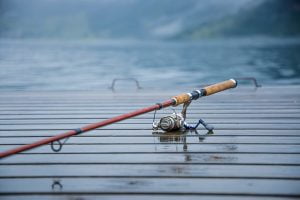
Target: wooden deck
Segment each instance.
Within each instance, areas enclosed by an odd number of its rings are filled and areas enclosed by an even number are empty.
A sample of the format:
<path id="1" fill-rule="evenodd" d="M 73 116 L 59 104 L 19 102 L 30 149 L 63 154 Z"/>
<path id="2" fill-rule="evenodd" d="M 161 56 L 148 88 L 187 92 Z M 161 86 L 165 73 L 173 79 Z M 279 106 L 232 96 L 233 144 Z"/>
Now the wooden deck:
<path id="1" fill-rule="evenodd" d="M 196 122 L 200 117 L 215 126 L 214 134 L 207 136 L 205 130 L 199 129 L 198 134 L 191 132 L 181 135 L 162 135 L 152 134 L 151 128 L 153 113 L 147 114 L 74 137 L 70 138 L 59 153 L 53 152 L 49 145 L 7 158 L 0 160 L 0 199 L 154 199 L 167 199 L 171 198 L 182 199 L 199 199 L 199 195 L 205 199 L 296 199 L 300 197 L 300 87 L 264 87 L 257 89 L 241 87 L 193 102 L 188 111 L 189 122 Z M 25 144 L 91 123 L 165 100 L 181 92 L 188 92 L 190 89 L 170 91 L 152 91 L 142 90 L 136 93 L 124 94 L 105 92 L 0 92 L 0 147 L 1 151 Z M 173 111 L 166 109 L 158 112 L 157 117 Z"/>

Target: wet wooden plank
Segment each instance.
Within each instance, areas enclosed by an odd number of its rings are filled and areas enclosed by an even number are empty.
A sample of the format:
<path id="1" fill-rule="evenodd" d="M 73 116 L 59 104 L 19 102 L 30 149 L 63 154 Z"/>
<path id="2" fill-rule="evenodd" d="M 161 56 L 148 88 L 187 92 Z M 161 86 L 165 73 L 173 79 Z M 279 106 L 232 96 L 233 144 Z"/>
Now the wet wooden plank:
<path id="1" fill-rule="evenodd" d="M 145 153 L 154 152 L 158 153 L 165 152 L 187 152 L 202 153 L 206 152 L 211 153 L 251 153 L 289 153 L 293 154 L 296 153 L 300 153 L 300 145 L 286 144 L 234 144 L 210 144 L 204 143 L 194 144 L 190 144 L 187 146 L 184 144 L 171 143 L 165 144 L 158 143 L 154 144 L 108 144 L 96 145 L 92 144 L 86 145 L 73 145 L 65 144 L 61 153 L 65 153 L 70 154 L 74 153 L 79 154 L 79 153 L 84 154 L 89 153 L 87 154 L 121 153 Z M 44 146 L 30 150 L 22 154 L 34 153 L 39 154 L 43 153 L 58 154 L 52 151 L 49 144 Z M 0 148 L 1 151 L 7 150 L 21 145 L 1 145 Z"/>
<path id="2" fill-rule="evenodd" d="M 79 179 L 69 178 L 64 178 L 59 181 L 63 188 L 63 190 L 58 193 L 65 194 L 168 194 L 172 195 L 177 194 L 185 195 L 202 194 L 207 195 L 211 194 L 226 195 L 230 195 L 234 194 L 239 195 L 247 195 L 251 196 L 260 195 L 268 196 L 269 195 L 273 196 L 277 195 L 281 196 L 292 197 L 299 196 L 299 180 L 268 180 L 238 179 L 192 179 L 182 178 L 178 179 L 174 178 L 146 178 L 142 178 L 138 179 L 134 178 L 84 178 Z M 25 179 L 1 179 L 0 182 L 0 193 L 5 194 L 24 194 L 28 193 L 43 194 L 48 194 L 52 192 L 53 179 L 43 178 L 45 179 L 35 179 L 31 180 Z M 239 188 L 238 193 L 235 188 Z"/>
<path id="3" fill-rule="evenodd" d="M 168 144 L 172 142 L 179 144 L 205 144 L 203 143 L 212 144 L 222 144 L 226 143 L 233 144 L 296 144 L 300 145 L 300 137 L 290 136 L 291 137 L 279 136 L 276 137 L 264 136 L 255 137 L 251 136 L 219 136 L 215 137 L 214 135 L 192 135 L 188 136 L 176 135 L 167 135 L 169 136 L 159 135 L 161 136 L 147 137 L 124 137 L 120 136 L 116 137 L 71 137 L 68 141 L 68 145 L 84 144 L 89 145 L 99 145 L 106 144 L 104 145 L 113 144 L 150 144 L 163 143 Z M 1 138 L 0 145 L 7 145 L 12 144 L 19 145 L 28 144 L 42 139 L 44 138 L 38 137 L 21 137 L 17 138 Z"/>
<path id="4" fill-rule="evenodd" d="M 282 119 L 283 118 L 287 119 L 294 118 L 300 119 L 300 113 L 279 113 L 275 114 L 269 113 L 256 113 L 258 114 L 252 113 L 249 114 L 245 113 L 229 113 L 219 114 L 205 113 L 201 113 L 199 114 L 189 114 L 189 119 L 199 119 L 199 117 L 206 119 L 221 119 L 225 118 L 238 119 L 242 118 L 246 119 L 250 119 L 255 118 L 253 119 L 266 118 L 278 118 Z M 33 115 L 35 114 L 13 115 L 0 115 L 0 119 L 55 119 L 101 119 L 105 119 L 117 116 L 116 114 L 83 114 L 79 115 L 71 114 L 65 115 L 67 114 L 60 114 L 62 115 L 54 114 L 50 115 L 45 113 L 46 114 L 41 114 Z M 149 113 L 134 118 L 139 119 L 149 119 L 149 120 L 153 119 L 153 113 Z M 166 114 L 160 113 L 156 117 L 161 117 L 167 115 Z"/>
<path id="5" fill-rule="evenodd" d="M 210 110 L 198 110 L 189 110 L 189 114 L 193 115 L 194 114 L 198 114 L 199 116 L 199 113 L 204 114 L 229 114 L 227 113 L 234 114 L 241 114 L 245 113 L 250 114 L 283 114 L 290 113 L 288 114 L 300 113 L 300 109 L 297 108 L 279 110 L 275 109 L 265 109 L 261 108 L 263 109 L 238 109 L 240 110 L 235 109 L 229 110 L 231 109 L 223 110 L 218 109 Z M 90 115 L 96 114 L 103 115 L 112 114 L 119 115 L 123 113 L 130 112 L 127 110 L 121 110 L 123 109 L 115 110 L 104 110 L 98 109 L 100 110 L 88 110 L 90 111 L 82 110 L 65 111 L 57 110 L 49 110 L 47 111 L 47 115 L 85 115 L 92 114 Z M 19 110 L 17 111 L 1 111 L 0 115 L 41 115 L 45 114 L 45 111 L 41 110 L 31 110 L 25 111 Z"/>
<path id="6" fill-rule="evenodd" d="M 63 111 L 117 111 L 115 110 L 122 111 L 130 111 L 134 109 L 138 109 L 141 107 L 139 106 L 134 105 L 118 106 L 112 106 L 106 105 L 108 106 L 98 105 L 73 105 L 75 106 L 69 105 L 64 105 L 50 106 L 46 105 L 38 106 L 32 105 L 34 106 L 18 106 L 14 105 L 14 106 L 9 105 L 7 106 L 0 106 L 0 111 L 56 111 L 54 110 Z M 237 110 L 244 109 L 246 104 L 242 105 L 238 105 L 236 104 L 232 105 L 208 104 L 210 105 L 204 104 L 197 104 L 195 105 L 190 105 L 189 110 L 193 111 L 197 111 L 224 110 Z M 287 105 L 247 105 L 247 109 L 256 110 L 260 109 L 269 110 L 284 110 L 299 109 L 300 105 L 289 104 Z"/>
<path id="7" fill-rule="evenodd" d="M 280 136 L 288 137 L 291 136 L 300 136 L 300 130 L 219 130 L 215 130 L 213 135 L 214 137 L 225 136 L 252 136 L 256 137 L 263 136 L 275 137 Z M 76 136 L 80 138 L 83 137 L 156 137 L 151 130 L 104 130 L 95 130 L 87 132 L 84 134 Z M 18 138 L 19 137 L 42 137 L 40 138 L 52 136 L 57 134 L 61 131 L 53 130 L 17 130 L 1 131 L 0 129 L 0 139 L 12 137 Z M 206 131 L 200 130 L 197 132 L 202 135 L 206 134 Z M 194 132 L 186 135 L 191 136 L 196 136 Z M 169 135 L 179 135 L 174 133 Z"/>
<path id="8" fill-rule="evenodd" d="M 145 98 L 142 96 L 139 97 L 137 93 L 132 96 L 124 96 L 116 94 L 114 97 L 110 94 L 102 94 L 108 96 L 98 96 L 98 98 L 92 99 L 88 97 L 83 98 L 75 98 L 71 95 L 66 98 L 64 97 L 66 94 L 60 97 L 54 99 L 48 98 L 31 98 L 27 99 L 21 96 L 21 97 L 16 96 L 5 99 L 5 97 L 1 97 L 2 101 L 1 100 L 0 105 L 4 105 L 9 104 L 13 105 L 18 104 L 22 105 L 43 104 L 81 104 L 87 104 L 85 105 L 94 104 L 100 105 L 106 103 L 111 106 L 115 105 L 128 105 L 133 104 L 140 105 L 144 105 L 147 103 L 152 103 L 156 101 L 163 101 L 171 98 L 175 94 L 170 94 L 169 96 L 163 95 L 163 96 L 158 93 L 151 93 L 153 96 L 153 98 Z M 214 96 L 205 97 L 201 98 L 201 103 L 208 104 L 222 103 L 227 104 L 240 104 L 245 103 L 254 104 L 259 103 L 263 104 L 270 105 L 278 103 L 286 104 L 291 103 L 295 104 L 299 104 L 299 100 L 300 94 L 296 93 L 285 96 L 276 96 L 276 94 L 271 95 L 267 96 L 262 96 L 257 94 L 253 95 L 244 95 L 244 96 L 236 94 L 224 95 L 226 94 L 214 94 Z M 200 102 L 194 102 L 195 104 Z"/>
<path id="9" fill-rule="evenodd" d="M 91 123 L 99 122 L 100 119 L 94 118 L 96 119 L 61 119 L 57 118 L 59 119 L 0 119 L 0 125 L 23 125 L 27 124 L 34 125 L 55 125 L 60 124 L 85 125 Z M 254 118 L 250 120 L 251 119 L 246 119 L 242 118 L 236 119 L 227 118 L 217 119 L 210 118 L 204 120 L 208 123 L 215 124 L 238 124 L 236 123 L 243 124 L 298 124 L 300 123 L 300 119 L 294 118 L 287 118 L 289 119 L 283 118 L 268 118 L 258 119 Z M 149 119 L 131 118 L 133 119 L 129 119 L 119 122 L 115 123 L 117 124 L 152 124 L 150 123 L 149 123 Z M 197 119 L 190 119 L 189 117 L 188 122 L 193 123 L 197 122 Z M 198 116 L 201 117 L 201 115 Z"/>
<path id="10" fill-rule="evenodd" d="M 103 100 L 108 99 L 116 99 L 119 97 L 126 99 L 144 100 L 149 99 L 149 100 L 161 98 L 168 98 L 177 94 L 183 91 L 190 91 L 192 88 L 171 88 L 165 91 L 159 90 L 146 89 L 135 92 L 127 92 L 123 91 L 114 92 L 107 90 L 74 91 L 38 91 L 40 92 L 32 91 L 2 91 L 3 99 L 12 99 L 19 100 L 20 98 L 27 99 L 33 101 L 39 99 L 46 99 L 51 100 L 56 99 L 77 100 L 90 100 L 90 101 L 99 99 Z M 236 88 L 232 90 L 228 90 L 210 97 L 212 99 L 217 99 L 221 96 L 225 98 L 230 98 L 234 95 L 240 97 L 248 97 L 260 99 L 259 97 L 263 98 L 273 96 L 277 96 L 277 99 L 270 99 L 270 101 L 278 101 L 283 100 L 287 101 L 292 98 L 285 99 L 284 97 L 290 97 L 295 98 L 299 97 L 299 86 L 295 85 L 295 87 L 288 85 L 290 86 L 277 87 L 279 86 L 273 87 L 268 86 L 255 89 L 245 89 L 245 87 Z"/>
<path id="11" fill-rule="evenodd" d="M 237 124 L 214 124 L 215 132 L 219 130 L 246 130 L 244 129 L 251 130 L 300 130 L 300 124 L 241 124 L 235 123 Z M 28 131 L 51 130 L 55 130 L 63 132 L 64 131 L 70 130 L 76 128 L 84 126 L 82 125 L 66 125 L 59 124 L 55 125 L 1 125 L 0 130 L 1 131 Z M 103 127 L 95 129 L 97 130 L 149 130 L 149 134 L 153 133 L 152 132 L 152 124 L 113 124 Z M 204 131 L 204 127 L 199 127 L 198 131 Z"/>
<path id="12" fill-rule="evenodd" d="M 173 164 L 175 163 L 167 164 L 119 164 L 121 163 L 113 164 L 107 163 L 109 164 L 68 164 L 40 165 L 36 164 L 26 165 L 0 165 L 1 177 L 0 179 L 5 178 L 43 177 L 114 177 L 118 176 L 125 177 L 177 177 L 200 178 L 249 178 L 292 179 L 300 179 L 300 166 L 272 165 L 254 165 L 218 164 L 208 164 L 210 163 L 202 164 Z"/>
<path id="13" fill-rule="evenodd" d="M 155 101 L 159 100 L 162 101 L 170 98 L 178 94 L 180 90 L 173 90 L 163 94 L 158 92 L 151 92 L 146 93 L 142 92 L 123 93 L 112 93 L 108 91 L 101 91 L 101 94 L 94 96 L 88 95 L 84 96 L 75 92 L 68 93 L 51 97 L 49 93 L 49 95 L 45 94 L 45 96 L 38 96 L 38 92 L 30 94 L 25 95 L 11 94 L 11 95 L 3 93 L 1 98 L 2 100 L 1 104 L 12 103 L 12 104 L 21 102 L 28 103 L 50 102 L 57 103 L 61 102 L 66 103 L 75 103 L 79 102 L 84 103 L 103 103 L 114 102 L 121 103 L 135 102 L 142 103 Z M 285 93 L 278 92 L 278 90 L 270 91 L 269 93 L 263 92 L 259 92 L 260 90 L 256 91 L 252 91 L 249 93 L 230 92 L 226 91 L 221 93 L 217 93 L 209 97 L 205 97 L 201 98 L 201 102 L 229 102 L 233 103 L 238 102 L 268 102 L 272 103 L 277 102 L 283 103 L 288 102 L 293 102 L 300 103 L 296 101 L 299 99 L 300 95 L 298 91 L 288 91 Z M 189 89 L 185 91 L 191 91 Z M 122 99 L 122 101 L 118 100 Z"/>
<path id="14" fill-rule="evenodd" d="M 16 155 L 5 159 L 6 162 L 0 163 L 0 165 L 11 165 L 42 164 L 44 165 L 51 164 L 120 164 L 183 164 L 187 163 L 192 164 L 225 164 L 248 165 L 300 165 L 300 154 L 285 154 L 281 153 L 275 154 L 274 153 L 270 154 L 265 153 L 263 154 L 248 153 L 244 154 L 238 153 L 202 153 L 200 154 L 183 152 L 178 154 L 170 153 L 154 153 L 144 154 L 146 153 L 134 154 L 130 153 L 116 154 L 111 153 L 105 154 L 89 154 L 83 155 L 79 153 L 77 154 L 65 154 L 61 153 L 53 155 L 54 154 L 36 154 Z"/>

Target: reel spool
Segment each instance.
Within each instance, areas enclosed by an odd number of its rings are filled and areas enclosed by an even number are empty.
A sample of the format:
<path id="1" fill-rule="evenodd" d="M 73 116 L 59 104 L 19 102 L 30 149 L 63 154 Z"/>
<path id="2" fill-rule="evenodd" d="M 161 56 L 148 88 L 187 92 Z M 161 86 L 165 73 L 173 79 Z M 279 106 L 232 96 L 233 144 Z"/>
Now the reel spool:
<path id="1" fill-rule="evenodd" d="M 154 122 L 153 125 L 153 129 L 156 130 L 160 129 L 167 132 L 176 131 L 182 129 L 182 128 L 184 124 L 184 120 L 182 116 L 182 115 L 176 113 L 172 113 L 174 114 L 168 115 L 166 116 L 161 118 L 159 122 Z"/>
<path id="2" fill-rule="evenodd" d="M 189 125 L 186 121 L 186 113 L 187 109 L 191 102 L 191 101 L 188 102 L 183 104 L 183 108 L 181 112 L 179 114 L 175 112 L 169 115 L 163 117 L 158 121 L 160 122 L 155 122 L 156 109 L 155 111 L 153 121 L 153 126 L 152 124 L 153 130 L 162 130 L 166 132 L 178 131 L 178 130 L 182 131 L 189 130 L 195 130 L 201 124 L 202 124 L 204 128 L 210 132 L 213 131 L 214 127 L 204 122 L 204 120 L 200 119 L 199 120 L 197 124 L 193 126 L 194 125 Z"/>

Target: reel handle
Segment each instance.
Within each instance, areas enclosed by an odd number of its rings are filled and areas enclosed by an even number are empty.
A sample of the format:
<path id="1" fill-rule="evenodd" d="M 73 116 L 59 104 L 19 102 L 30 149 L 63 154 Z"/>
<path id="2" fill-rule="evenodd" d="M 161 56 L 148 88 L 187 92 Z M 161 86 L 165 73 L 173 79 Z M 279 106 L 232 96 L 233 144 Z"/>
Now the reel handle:
<path id="1" fill-rule="evenodd" d="M 237 81 L 235 79 L 231 79 L 226 81 L 225 81 L 208 86 L 204 88 L 203 89 L 203 96 L 207 96 L 223 91 L 231 88 L 235 88 L 237 85 Z"/>

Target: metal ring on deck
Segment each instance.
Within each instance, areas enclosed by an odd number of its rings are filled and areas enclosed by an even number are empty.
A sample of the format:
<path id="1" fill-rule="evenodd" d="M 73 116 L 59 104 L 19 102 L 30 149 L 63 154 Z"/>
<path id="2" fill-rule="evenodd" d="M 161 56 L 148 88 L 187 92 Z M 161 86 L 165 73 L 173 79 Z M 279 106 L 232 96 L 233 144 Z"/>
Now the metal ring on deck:
<path id="1" fill-rule="evenodd" d="M 61 191 L 63 188 L 63 186 L 60 182 L 60 180 L 53 180 L 53 182 L 51 186 L 52 190 L 55 191 Z"/>

